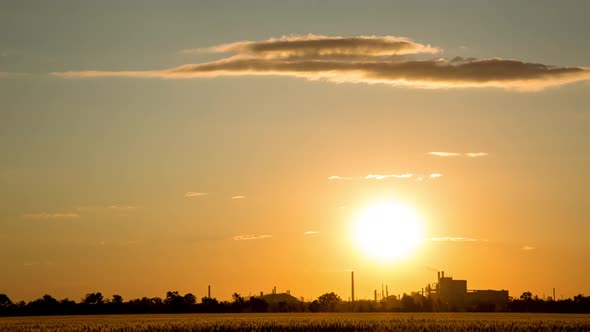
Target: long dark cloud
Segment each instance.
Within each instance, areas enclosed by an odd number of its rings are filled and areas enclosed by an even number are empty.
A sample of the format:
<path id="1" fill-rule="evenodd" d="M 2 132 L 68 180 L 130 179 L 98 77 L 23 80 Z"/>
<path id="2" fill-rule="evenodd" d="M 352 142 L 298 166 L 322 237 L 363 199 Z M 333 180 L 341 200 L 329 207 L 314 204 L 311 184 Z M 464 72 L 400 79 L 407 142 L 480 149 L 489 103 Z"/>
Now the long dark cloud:
<path id="1" fill-rule="evenodd" d="M 435 54 L 439 49 L 403 38 L 390 36 L 378 37 L 332 37 L 310 35 L 286 37 L 257 42 L 245 41 L 215 46 L 207 50 L 234 54 L 224 59 L 198 64 L 189 64 L 169 69 L 150 71 L 73 71 L 53 73 L 55 75 L 68 78 L 81 77 L 146 77 L 175 79 L 180 78 L 189 78 L 256 75 L 275 75 L 301 77 L 312 80 L 325 80 L 333 82 L 374 83 L 424 88 L 449 88 L 492 87 L 532 91 L 573 82 L 590 79 L 590 72 L 589 68 L 553 66 L 543 64 L 496 58 L 481 59 L 457 57 L 451 60 L 441 58 L 419 59 L 400 55 Z"/>

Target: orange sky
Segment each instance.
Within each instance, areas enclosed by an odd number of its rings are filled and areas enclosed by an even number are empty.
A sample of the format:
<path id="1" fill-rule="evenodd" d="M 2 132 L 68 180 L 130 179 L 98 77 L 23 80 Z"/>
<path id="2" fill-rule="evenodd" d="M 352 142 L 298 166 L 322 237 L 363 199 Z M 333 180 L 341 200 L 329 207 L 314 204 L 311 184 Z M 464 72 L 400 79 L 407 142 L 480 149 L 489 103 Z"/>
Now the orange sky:
<path id="1" fill-rule="evenodd" d="M 45 294 L 77 300 L 87 293 L 120 294 L 125 298 L 164 296 L 169 289 L 204 297 L 210 284 L 215 297 L 227 301 L 235 291 L 243 295 L 290 290 L 294 296 L 312 299 L 332 290 L 346 300 L 350 295 L 350 271 L 355 270 L 357 298 L 372 298 L 373 290 L 387 283 L 391 294 L 417 291 L 436 280 L 437 269 L 468 282 L 468 289 L 508 289 L 513 297 L 525 291 L 548 297 L 555 286 L 558 298 L 590 293 L 586 276 L 590 274 L 590 209 L 588 79 L 587 4 L 555 7 L 505 3 L 501 6 L 467 2 L 455 7 L 429 3 L 427 16 L 423 6 L 384 2 L 282 4 L 259 2 L 252 6 L 197 3 L 184 7 L 147 2 L 141 11 L 107 1 L 84 7 L 14 4 L 0 6 L 0 166 L 0 291 L 14 300 L 32 300 Z M 410 206 L 424 222 L 423 242 L 405 259 L 385 262 L 366 255 L 355 243 L 350 229 L 361 210 L 382 201 Z"/>

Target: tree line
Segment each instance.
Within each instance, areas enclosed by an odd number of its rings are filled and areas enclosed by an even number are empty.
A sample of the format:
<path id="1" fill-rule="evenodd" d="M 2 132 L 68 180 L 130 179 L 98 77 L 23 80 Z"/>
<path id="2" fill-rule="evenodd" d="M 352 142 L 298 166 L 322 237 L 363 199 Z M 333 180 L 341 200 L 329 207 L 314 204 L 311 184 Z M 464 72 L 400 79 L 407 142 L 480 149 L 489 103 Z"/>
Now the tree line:
<path id="1" fill-rule="evenodd" d="M 150 298 L 146 297 L 124 301 L 121 295 L 115 295 L 106 299 L 101 292 L 87 294 L 78 302 L 66 298 L 58 300 L 47 294 L 38 299 L 28 302 L 23 301 L 13 302 L 6 294 L 0 294 L 0 316 L 59 315 L 119 314 L 168 313 L 219 313 L 304 312 L 388 312 L 392 311 L 421 312 L 438 311 L 435 303 L 428 297 L 404 294 L 399 300 L 394 295 L 381 301 L 359 300 L 354 302 L 344 301 L 334 292 L 327 293 L 310 302 L 296 301 L 269 303 L 262 297 L 252 297 L 246 298 L 237 293 L 232 294 L 232 301 L 219 301 L 215 298 L 203 297 L 199 303 L 196 297 L 190 293 L 182 295 L 177 291 L 168 291 L 165 298 L 154 297 Z M 529 292 L 524 292 L 519 298 L 510 298 L 506 311 L 512 312 L 573 313 L 590 313 L 590 296 L 577 295 L 572 298 L 556 300 L 550 298 L 546 300 L 533 295 Z M 476 311 L 494 311 L 488 308 L 477 308 Z"/>

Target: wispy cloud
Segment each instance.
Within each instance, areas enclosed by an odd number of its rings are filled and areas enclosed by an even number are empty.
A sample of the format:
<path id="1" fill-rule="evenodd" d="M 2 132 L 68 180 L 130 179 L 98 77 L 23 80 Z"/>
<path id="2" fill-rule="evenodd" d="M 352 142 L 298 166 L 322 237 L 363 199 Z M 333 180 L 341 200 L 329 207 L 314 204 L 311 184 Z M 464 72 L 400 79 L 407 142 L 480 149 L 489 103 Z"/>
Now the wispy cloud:
<path id="1" fill-rule="evenodd" d="M 200 192 L 187 192 L 183 195 L 186 197 L 199 197 L 208 195 L 208 193 Z"/>
<path id="2" fill-rule="evenodd" d="M 351 180 L 355 178 L 350 177 L 333 176 L 330 176 L 329 178 L 328 176 L 328 180 Z"/>
<path id="3" fill-rule="evenodd" d="M 487 242 L 487 239 L 468 238 L 466 237 L 434 237 L 430 240 L 437 242 L 477 242 L 481 241 L 483 242 Z"/>
<path id="4" fill-rule="evenodd" d="M 533 247 L 531 246 L 526 245 L 524 246 L 520 249 L 527 251 L 535 250 L 536 248 L 537 247 Z"/>
<path id="5" fill-rule="evenodd" d="M 319 231 L 307 231 L 302 234 L 306 235 L 316 235 L 320 233 Z"/>
<path id="6" fill-rule="evenodd" d="M 215 46 L 205 49 L 212 52 L 233 54 L 223 59 L 210 62 L 183 65 L 175 68 L 143 71 L 97 71 L 93 70 L 56 72 L 51 75 L 67 78 L 84 77 L 120 77 L 165 78 L 171 79 L 231 76 L 275 75 L 300 77 L 312 80 L 374 84 L 378 83 L 391 85 L 424 88 L 472 88 L 491 87 L 529 91 L 536 91 L 549 87 L 590 79 L 590 69 L 582 67 L 567 67 L 525 62 L 511 59 L 489 58 L 480 59 L 456 57 L 450 60 L 441 58 L 415 59 L 407 55 L 438 53 L 441 49 L 396 36 L 356 36 L 350 37 L 306 35 L 304 36 L 290 36 L 260 41 L 243 41 Z"/>
<path id="7" fill-rule="evenodd" d="M 379 180 L 396 179 L 409 179 L 414 178 L 415 181 L 419 182 L 425 179 L 434 179 L 444 176 L 439 173 L 434 173 L 427 175 L 417 175 L 410 173 L 401 173 L 399 174 L 369 174 L 365 176 L 355 177 L 331 176 L 328 177 L 328 180 L 336 181 L 343 180 L 376 180 L 381 181 Z"/>
<path id="8" fill-rule="evenodd" d="M 79 218 L 80 214 L 73 212 L 64 212 L 52 213 L 42 212 L 40 213 L 35 213 L 23 214 L 22 217 L 28 219 L 72 219 Z"/>
<path id="9" fill-rule="evenodd" d="M 233 240 L 238 240 L 236 241 L 245 240 L 256 240 L 260 239 L 271 238 L 272 236 L 273 235 L 255 234 L 247 234 L 245 235 L 237 235 L 233 237 Z"/>
<path id="10" fill-rule="evenodd" d="M 454 157 L 463 156 L 467 157 L 472 158 L 487 156 L 489 154 L 485 152 L 471 152 L 467 153 L 447 152 L 442 152 L 438 151 L 436 152 L 429 152 L 426 154 L 441 157 Z"/>
<path id="11" fill-rule="evenodd" d="M 427 154 L 436 156 L 445 157 L 459 156 L 461 155 L 460 153 L 448 152 L 428 152 Z"/>
<path id="12" fill-rule="evenodd" d="M 366 176 L 365 175 L 365 179 L 372 179 L 381 180 L 391 178 L 410 178 L 414 175 L 410 173 L 405 173 L 403 174 L 370 174 Z"/>
<path id="13" fill-rule="evenodd" d="M 235 195 L 230 198 L 233 200 L 245 199 L 246 197 L 242 195 Z"/>
<path id="14" fill-rule="evenodd" d="M 478 157 L 487 156 L 488 154 L 489 153 L 481 152 L 477 152 L 473 153 L 466 153 L 464 154 L 465 156 L 473 158 Z"/>

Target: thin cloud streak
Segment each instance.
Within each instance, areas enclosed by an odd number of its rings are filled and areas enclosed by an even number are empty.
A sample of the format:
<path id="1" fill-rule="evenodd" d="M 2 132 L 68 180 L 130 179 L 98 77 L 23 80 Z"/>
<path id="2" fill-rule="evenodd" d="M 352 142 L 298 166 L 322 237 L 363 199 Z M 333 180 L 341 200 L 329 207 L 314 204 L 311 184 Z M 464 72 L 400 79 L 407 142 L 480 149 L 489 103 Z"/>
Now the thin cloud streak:
<path id="1" fill-rule="evenodd" d="M 328 180 L 351 180 L 355 178 L 350 177 L 333 176 L 330 176 L 329 178 L 328 176 Z"/>
<path id="2" fill-rule="evenodd" d="M 370 174 L 365 177 L 365 179 L 372 179 L 381 180 L 391 178 L 397 178 L 399 179 L 410 178 L 414 175 L 410 173 L 405 173 L 403 174 Z"/>
<path id="3" fill-rule="evenodd" d="M 231 199 L 234 200 L 245 199 L 246 197 L 242 195 L 234 195 L 236 196 L 232 196 Z"/>
<path id="4" fill-rule="evenodd" d="M 273 236 L 271 235 L 263 235 L 251 234 L 248 234 L 244 235 L 237 235 L 232 238 L 232 239 L 237 241 L 248 240 L 256 240 L 270 238 Z"/>
<path id="5" fill-rule="evenodd" d="M 198 192 L 187 192 L 183 195 L 186 197 L 199 197 L 208 195 L 208 193 Z"/>
<path id="6" fill-rule="evenodd" d="M 428 152 L 427 154 L 429 155 L 441 157 L 458 157 L 463 156 L 467 157 L 472 158 L 487 156 L 489 155 L 488 153 L 484 152 L 471 152 L 467 153 L 447 152 L 438 151 L 434 152 Z"/>
<path id="7" fill-rule="evenodd" d="M 68 212 L 52 213 L 43 212 L 41 213 L 34 213 L 26 214 L 22 215 L 23 218 L 30 219 L 72 219 L 79 218 L 80 214 L 72 212 Z"/>
<path id="8" fill-rule="evenodd" d="M 474 153 L 465 153 L 464 155 L 471 158 L 486 156 L 488 155 L 488 153 L 482 152 L 478 152 Z"/>
<path id="9" fill-rule="evenodd" d="M 320 233 L 319 231 L 307 231 L 302 234 L 306 235 L 316 235 Z"/>
<path id="10" fill-rule="evenodd" d="M 525 245 L 527 246 L 524 246 L 520 249 L 527 251 L 535 250 L 536 248 L 531 246 Z"/>
<path id="11" fill-rule="evenodd" d="M 411 173 L 404 173 L 400 174 L 369 174 L 365 176 L 361 177 L 353 177 L 331 176 L 327 179 L 332 181 L 355 180 L 376 180 L 378 181 L 390 179 L 409 179 L 414 178 L 416 182 L 423 181 L 425 178 L 430 180 L 442 177 L 444 175 L 439 173 L 434 173 L 427 175 L 418 176 Z"/>
<path id="12" fill-rule="evenodd" d="M 427 154 L 435 156 L 444 157 L 448 157 L 461 156 L 461 154 L 460 153 L 450 152 L 438 152 L 434 151 L 436 152 L 428 152 Z"/>
<path id="13" fill-rule="evenodd" d="M 299 77 L 311 80 L 323 80 L 340 83 L 351 83 L 382 84 L 420 88 L 442 89 L 455 88 L 481 88 L 490 87 L 528 91 L 537 91 L 549 87 L 590 79 L 590 69 L 579 67 L 562 67 L 507 59 L 491 58 L 481 59 L 457 57 L 451 60 L 439 58 L 427 59 L 409 59 L 399 56 L 403 54 L 436 53 L 439 49 L 414 42 L 408 39 L 392 36 L 329 37 L 325 36 L 309 35 L 305 36 L 292 36 L 255 42 L 243 41 L 210 47 L 209 51 L 236 53 L 224 59 L 210 62 L 184 65 L 170 69 L 146 71 L 77 71 L 55 72 L 50 74 L 63 78 L 110 77 L 165 78 L 169 79 L 235 76 L 273 75 Z"/>

